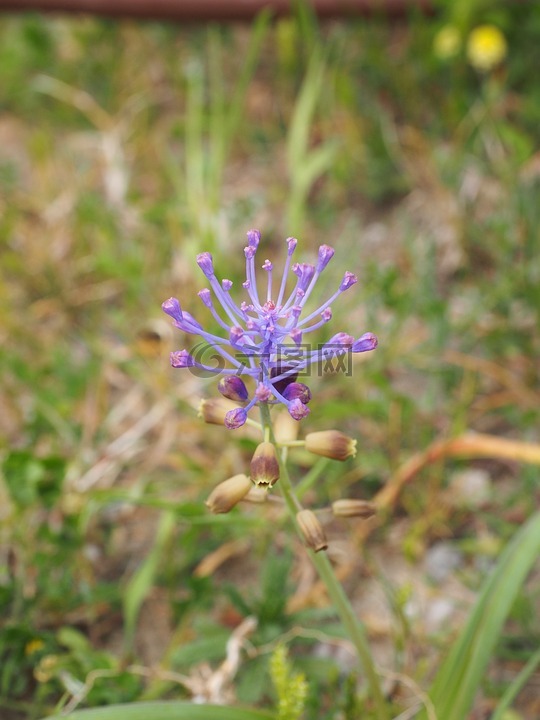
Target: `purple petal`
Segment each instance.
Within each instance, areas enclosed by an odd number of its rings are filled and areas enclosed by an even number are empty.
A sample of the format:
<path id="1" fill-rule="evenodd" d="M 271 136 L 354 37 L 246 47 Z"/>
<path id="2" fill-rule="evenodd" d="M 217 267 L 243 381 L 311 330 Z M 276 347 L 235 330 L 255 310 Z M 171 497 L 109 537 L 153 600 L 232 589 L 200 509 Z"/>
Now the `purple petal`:
<path id="1" fill-rule="evenodd" d="M 295 263 L 292 268 L 293 272 L 298 278 L 298 289 L 305 292 L 306 289 L 309 284 L 315 273 L 315 266 L 307 263 Z"/>
<path id="2" fill-rule="evenodd" d="M 171 352 L 170 357 L 170 362 L 172 367 L 177 368 L 181 368 L 192 367 L 195 363 L 193 358 L 188 351 L 184 350 L 179 351 Z"/>
<path id="3" fill-rule="evenodd" d="M 334 256 L 335 250 L 331 247 L 327 245 L 322 245 L 319 247 L 318 260 L 317 267 L 316 268 L 317 272 L 321 272 L 325 268 L 332 258 Z"/>
<path id="4" fill-rule="evenodd" d="M 357 282 L 357 276 L 347 270 L 344 275 L 341 283 L 339 288 L 342 292 L 346 290 Z"/>
<path id="5" fill-rule="evenodd" d="M 248 245 L 256 250 L 260 242 L 261 236 L 260 232 L 256 229 L 252 229 L 247 232 Z"/>
<path id="6" fill-rule="evenodd" d="M 290 238 L 287 238 L 286 242 L 288 246 L 288 256 L 290 256 L 293 254 L 298 242 L 296 238 L 292 237 L 288 237 Z"/>
<path id="7" fill-rule="evenodd" d="M 199 254 L 196 259 L 197 263 L 205 275 L 206 277 L 210 279 L 214 277 L 214 272 L 212 255 L 208 252 L 204 252 Z"/>
<path id="8" fill-rule="evenodd" d="M 177 322 L 181 322 L 183 315 L 179 301 L 175 298 L 172 297 L 162 303 L 162 308 L 164 312 L 170 316 Z"/>
<path id="9" fill-rule="evenodd" d="M 211 308 L 213 305 L 210 291 L 207 288 L 203 289 L 198 292 L 198 296 L 199 296 L 206 307 Z"/>
<path id="10" fill-rule="evenodd" d="M 356 353 L 370 351 L 375 349 L 378 344 L 378 340 L 377 336 L 369 332 L 364 334 L 357 340 L 353 343 L 352 348 L 352 352 Z"/>

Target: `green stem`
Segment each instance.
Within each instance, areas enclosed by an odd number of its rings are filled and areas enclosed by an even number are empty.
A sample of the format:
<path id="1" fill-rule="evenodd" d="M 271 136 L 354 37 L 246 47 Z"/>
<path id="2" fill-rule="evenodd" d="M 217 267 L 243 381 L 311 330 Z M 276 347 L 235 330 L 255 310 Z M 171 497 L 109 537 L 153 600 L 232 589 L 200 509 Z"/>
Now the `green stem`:
<path id="1" fill-rule="evenodd" d="M 387 708 L 375 667 L 364 627 L 355 614 L 350 602 L 336 575 L 326 553 L 315 553 L 311 549 L 307 549 L 308 554 L 327 590 L 335 609 L 339 616 L 348 635 L 355 646 L 360 661 L 366 676 L 371 692 L 378 720 L 388 720 Z M 299 536 L 303 538 L 296 520 L 296 514 L 303 508 L 295 494 L 285 461 L 287 448 L 283 448 L 283 454 L 278 454 L 280 461 L 280 477 L 279 484 L 288 510 Z M 268 404 L 261 403 L 260 408 L 262 425 L 271 442 L 276 445 Z"/>

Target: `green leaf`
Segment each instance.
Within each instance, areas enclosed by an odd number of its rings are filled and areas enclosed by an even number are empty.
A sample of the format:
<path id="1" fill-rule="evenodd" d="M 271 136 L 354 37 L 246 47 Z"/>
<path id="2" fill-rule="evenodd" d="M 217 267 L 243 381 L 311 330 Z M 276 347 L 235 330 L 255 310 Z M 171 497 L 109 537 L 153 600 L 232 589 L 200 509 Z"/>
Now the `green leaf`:
<path id="1" fill-rule="evenodd" d="M 438 720 L 463 720 L 468 714 L 504 624 L 519 590 L 540 553 L 540 512 L 532 516 L 505 548 L 496 567 L 485 583 L 463 631 L 455 643 L 435 678 L 430 694 Z M 420 717 L 426 717 L 424 712 Z"/>
<path id="2" fill-rule="evenodd" d="M 501 698 L 497 707 L 490 720 L 504 720 L 507 711 L 514 699 L 525 685 L 540 663 L 540 649 L 534 653 L 526 664 L 509 686 Z"/>
<path id="3" fill-rule="evenodd" d="M 287 141 L 287 161 L 290 174 L 294 178 L 295 170 L 302 165 L 308 147 L 309 133 L 314 113 L 321 89 L 325 67 L 325 62 L 317 48 L 313 51 L 303 84 L 298 97 L 291 120 Z"/>
<path id="4" fill-rule="evenodd" d="M 121 705 L 117 705 L 101 708 L 76 711 L 68 715 L 56 715 L 42 720 L 66 719 L 73 720 L 224 720 L 274 720 L 274 715 L 264 711 L 212 705 L 197 705 L 187 702 L 152 702 Z"/>

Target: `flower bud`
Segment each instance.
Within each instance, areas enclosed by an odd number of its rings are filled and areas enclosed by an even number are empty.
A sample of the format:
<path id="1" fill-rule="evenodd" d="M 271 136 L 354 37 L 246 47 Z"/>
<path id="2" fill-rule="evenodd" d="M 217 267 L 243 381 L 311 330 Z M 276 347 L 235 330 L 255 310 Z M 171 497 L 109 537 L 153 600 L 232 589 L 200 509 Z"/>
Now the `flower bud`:
<path id="1" fill-rule="evenodd" d="M 276 441 L 284 444 L 291 441 L 295 441 L 297 439 L 299 430 L 299 423 L 293 419 L 291 415 L 285 411 L 281 411 L 276 417 L 274 424 L 274 433 Z"/>
<path id="2" fill-rule="evenodd" d="M 205 503 L 211 512 L 216 514 L 228 512 L 246 496 L 252 486 L 251 480 L 244 474 L 240 474 L 227 479 L 216 486 L 208 498 Z"/>
<path id="3" fill-rule="evenodd" d="M 328 545 L 324 530 L 319 520 L 311 510 L 305 509 L 297 512 L 296 519 L 307 545 L 316 552 L 326 549 Z"/>
<path id="4" fill-rule="evenodd" d="M 302 383 L 296 382 L 292 382 L 284 388 L 282 395 L 287 399 L 291 401 L 297 398 L 305 405 L 309 403 L 311 399 L 311 392 L 308 386 Z"/>
<path id="5" fill-rule="evenodd" d="M 369 351 L 374 350 L 378 345 L 378 338 L 372 333 L 368 332 L 363 334 L 360 338 L 353 343 L 352 348 L 352 353 L 357 353 Z"/>
<path id="6" fill-rule="evenodd" d="M 205 275 L 206 277 L 210 279 L 214 277 L 213 259 L 211 253 L 207 252 L 202 253 L 198 254 L 196 259 L 197 263 Z"/>
<path id="7" fill-rule="evenodd" d="M 309 408 L 297 397 L 290 402 L 288 406 L 288 410 L 290 414 L 294 419 L 298 421 L 302 419 L 307 416 L 310 412 Z"/>
<path id="8" fill-rule="evenodd" d="M 279 464 L 275 447 L 271 442 L 263 442 L 258 445 L 251 461 L 250 470 L 251 480 L 255 485 L 272 487 L 279 478 Z"/>
<path id="9" fill-rule="evenodd" d="M 329 430 L 310 433 L 306 435 L 305 442 L 305 446 L 308 451 L 312 453 L 333 459 L 343 461 L 350 457 L 355 457 L 356 453 L 356 440 L 336 430 Z"/>
<path id="10" fill-rule="evenodd" d="M 218 390 L 224 397 L 237 402 L 245 402 L 248 398 L 249 394 L 245 384 L 238 376 L 234 375 L 235 376 L 225 376 L 220 379 L 218 383 Z"/>
<path id="11" fill-rule="evenodd" d="M 247 411 L 243 408 L 238 407 L 226 413 L 224 422 L 225 426 L 229 429 L 237 429 L 245 424 L 247 419 Z"/>
<path id="12" fill-rule="evenodd" d="M 369 518 L 376 514 L 377 510 L 375 503 L 369 501 L 358 499 L 352 499 L 348 498 L 338 500 L 332 503 L 332 513 L 338 517 L 352 517 Z"/>
<path id="13" fill-rule="evenodd" d="M 237 408 L 236 404 L 224 398 L 213 398 L 202 400 L 199 405 L 198 414 L 206 423 L 222 425 L 225 423 L 225 417 L 228 412 Z"/>

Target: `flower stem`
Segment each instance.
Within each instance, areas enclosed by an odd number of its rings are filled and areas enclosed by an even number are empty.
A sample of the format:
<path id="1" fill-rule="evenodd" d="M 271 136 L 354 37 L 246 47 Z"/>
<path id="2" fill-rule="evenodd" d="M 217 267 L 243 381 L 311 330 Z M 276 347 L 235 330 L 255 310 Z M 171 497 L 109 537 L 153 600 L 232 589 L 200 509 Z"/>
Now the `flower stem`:
<path id="1" fill-rule="evenodd" d="M 320 578 L 326 586 L 327 591 L 349 637 L 355 646 L 360 661 L 367 679 L 374 705 L 375 714 L 378 720 L 388 720 L 387 708 L 363 624 L 357 617 L 345 592 L 335 573 L 327 555 L 322 552 L 316 553 L 307 547 L 307 552 Z M 287 448 L 283 448 L 282 453 L 278 453 L 280 464 L 280 479 L 279 483 L 290 516 L 300 537 L 302 537 L 296 521 L 296 513 L 301 510 L 302 506 L 295 493 L 290 478 L 285 460 Z M 260 402 L 261 422 L 266 434 L 272 443 L 276 444 L 268 405 Z"/>

